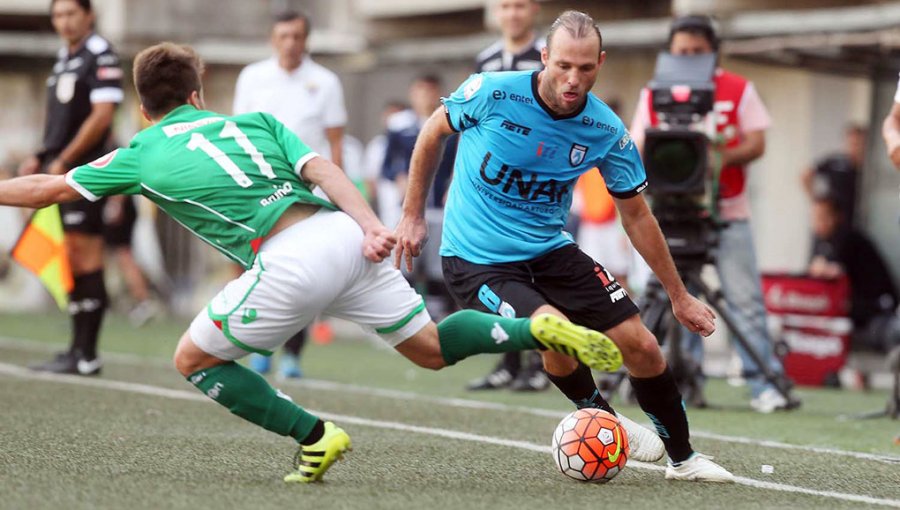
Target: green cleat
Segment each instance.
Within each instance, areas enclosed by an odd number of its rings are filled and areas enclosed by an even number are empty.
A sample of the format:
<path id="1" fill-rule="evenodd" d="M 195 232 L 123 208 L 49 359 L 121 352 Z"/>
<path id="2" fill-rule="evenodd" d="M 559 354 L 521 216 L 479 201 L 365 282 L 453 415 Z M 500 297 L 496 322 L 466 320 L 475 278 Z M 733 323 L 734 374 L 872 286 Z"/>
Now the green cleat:
<path id="1" fill-rule="evenodd" d="M 335 461 L 342 459 L 345 452 L 352 449 L 350 437 L 344 430 L 329 421 L 324 424 L 325 431 L 323 437 L 314 444 L 306 446 L 300 445 L 294 459 L 295 470 L 284 477 L 284 481 L 290 483 L 308 483 L 321 481 L 322 477 Z"/>
<path id="2" fill-rule="evenodd" d="M 535 339 L 549 350 L 574 357 L 592 369 L 607 372 L 614 372 L 622 366 L 623 360 L 621 352 L 615 344 L 604 334 L 572 323 L 553 314 L 541 314 L 531 320 L 530 330 Z"/>

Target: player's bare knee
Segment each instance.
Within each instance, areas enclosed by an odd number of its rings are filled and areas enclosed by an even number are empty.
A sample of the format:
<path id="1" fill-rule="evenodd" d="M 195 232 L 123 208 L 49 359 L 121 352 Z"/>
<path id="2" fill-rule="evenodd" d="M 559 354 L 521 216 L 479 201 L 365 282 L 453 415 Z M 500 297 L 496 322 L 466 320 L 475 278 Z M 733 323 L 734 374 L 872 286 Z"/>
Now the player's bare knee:
<path id="1" fill-rule="evenodd" d="M 437 328 L 433 323 L 426 326 L 414 335 L 397 345 L 395 349 L 402 355 L 418 366 L 430 370 L 439 370 L 447 366 L 442 353 Z"/>
<path id="2" fill-rule="evenodd" d="M 560 376 L 564 376 L 572 373 L 577 368 L 578 362 L 577 360 L 569 356 L 550 351 L 542 351 L 541 353 L 545 371 L 551 375 Z"/>

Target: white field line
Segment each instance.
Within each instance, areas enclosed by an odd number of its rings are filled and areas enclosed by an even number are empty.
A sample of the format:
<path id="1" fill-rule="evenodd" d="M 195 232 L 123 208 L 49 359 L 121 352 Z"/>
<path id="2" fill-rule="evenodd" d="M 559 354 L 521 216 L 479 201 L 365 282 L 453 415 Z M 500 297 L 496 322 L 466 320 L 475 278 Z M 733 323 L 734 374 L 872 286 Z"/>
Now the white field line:
<path id="1" fill-rule="evenodd" d="M 429 396 L 406 391 L 377 388 L 351 384 L 309 379 L 303 379 L 296 381 L 280 381 L 279 385 L 295 386 L 317 390 L 339 392 L 410 401 L 422 401 L 450 407 L 521 413 L 536 416 L 560 419 L 570 412 L 511 405 L 468 399 Z M 799 445 L 748 437 L 726 435 L 692 429 L 690 433 L 693 437 L 731 443 L 778 449 L 801 451 L 829 455 L 876 461 L 891 464 L 900 464 L 900 456 L 849 451 L 825 447 Z M 118 363 L 135 365 L 172 366 L 171 362 L 163 362 L 156 358 L 122 353 L 103 354 L 105 359 Z M 58 345 L 49 345 L 25 339 L 0 336 L 0 346 L 35 351 L 48 351 L 59 349 Z"/>
<path id="2" fill-rule="evenodd" d="M 213 401 L 197 393 L 129 382 L 33 372 L 20 366 L 0 362 L 0 374 L 11 376 L 23 379 L 69 384 L 141 394 L 150 396 L 181 400 L 208 402 Z M 309 411 L 326 419 L 368 427 L 408 432 L 452 439 L 516 448 L 529 451 L 550 454 L 549 446 L 526 442 L 468 433 L 446 429 L 418 426 L 396 422 L 382 421 L 311 410 Z M 775 491 L 800 494 L 846 501 L 900 508 L 900 500 L 811 489 L 789 485 L 762 481 L 744 477 L 735 477 L 736 483 L 756 488 Z M 654 471 L 664 471 L 664 466 L 628 460 L 628 467 Z"/>

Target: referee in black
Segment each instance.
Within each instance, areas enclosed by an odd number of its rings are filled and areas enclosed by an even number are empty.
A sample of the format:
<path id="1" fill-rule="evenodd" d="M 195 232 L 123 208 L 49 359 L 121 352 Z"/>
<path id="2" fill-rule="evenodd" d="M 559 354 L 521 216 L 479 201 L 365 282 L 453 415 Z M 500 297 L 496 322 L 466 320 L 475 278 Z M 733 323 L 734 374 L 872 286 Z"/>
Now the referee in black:
<path id="1" fill-rule="evenodd" d="M 495 18 L 501 30 L 502 38 L 478 54 L 476 58 L 476 73 L 487 72 L 536 70 L 542 68 L 541 51 L 545 44 L 544 38 L 536 36 L 535 23 L 540 7 L 537 0 L 495 0 L 493 7 Z M 541 356 L 535 352 L 522 353 L 510 352 L 503 355 L 493 370 L 485 376 L 470 382 L 466 389 L 475 390 L 489 390 L 507 387 L 515 391 L 540 391 L 548 388 L 550 383 L 544 371 Z M 447 146 L 458 144 L 458 134 L 447 139 Z M 455 148 L 444 152 L 455 154 Z"/>
<path id="2" fill-rule="evenodd" d="M 123 98 L 121 63 L 109 42 L 94 32 L 95 15 L 90 0 L 52 0 L 50 7 L 52 25 L 65 43 L 58 53 L 51 76 L 47 80 L 47 96 L 46 117 L 42 150 L 21 163 L 19 174 L 31 174 L 41 171 L 51 174 L 64 174 L 70 169 L 102 157 L 109 149 L 110 132 L 115 110 Z M 108 300 L 103 277 L 103 200 L 96 202 L 82 200 L 60 205 L 65 235 L 65 242 L 75 286 L 69 296 L 69 314 L 71 318 L 72 334 L 70 349 L 44 364 L 31 366 L 34 370 L 83 375 L 98 375 L 102 366 L 96 352 L 99 331 Z"/>

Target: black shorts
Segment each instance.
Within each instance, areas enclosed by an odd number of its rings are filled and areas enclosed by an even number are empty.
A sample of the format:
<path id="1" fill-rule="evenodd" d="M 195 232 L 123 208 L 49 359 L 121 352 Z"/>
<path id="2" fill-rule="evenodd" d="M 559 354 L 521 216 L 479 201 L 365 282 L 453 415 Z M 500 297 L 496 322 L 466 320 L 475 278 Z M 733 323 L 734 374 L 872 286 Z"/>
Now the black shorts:
<path id="1" fill-rule="evenodd" d="M 599 331 L 606 331 L 640 312 L 626 292 L 601 265 L 585 254 L 574 243 L 527 261 L 492 265 L 473 264 L 457 257 L 443 257 L 442 262 L 444 277 L 451 295 L 460 307 L 496 313 L 508 317 L 528 317 L 541 306 L 547 304 L 554 306 L 575 323 Z"/>
<path id="2" fill-rule="evenodd" d="M 102 198 L 94 203 L 86 199 L 82 199 L 71 202 L 60 203 L 60 211 L 62 218 L 64 232 L 77 232 L 92 235 L 102 235 L 103 231 L 103 210 L 106 202 L 106 198 Z"/>
<path id="3" fill-rule="evenodd" d="M 122 202 L 122 209 L 121 213 L 115 222 L 107 220 L 104 223 L 103 235 L 106 246 L 111 247 L 117 247 L 130 246 L 132 241 L 132 236 L 137 217 L 137 210 L 135 204 L 134 197 L 130 196 L 124 196 Z"/>

